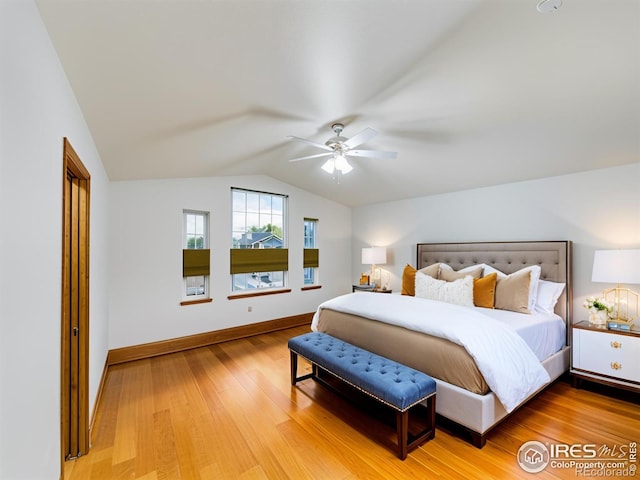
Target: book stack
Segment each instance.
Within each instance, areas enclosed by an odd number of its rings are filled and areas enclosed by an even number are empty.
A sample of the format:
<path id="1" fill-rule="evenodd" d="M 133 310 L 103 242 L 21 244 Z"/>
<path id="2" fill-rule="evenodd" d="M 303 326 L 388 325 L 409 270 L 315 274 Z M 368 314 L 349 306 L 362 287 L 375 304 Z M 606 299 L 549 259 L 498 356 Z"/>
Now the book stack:
<path id="1" fill-rule="evenodd" d="M 626 331 L 630 331 L 634 330 L 634 325 L 630 323 L 623 322 L 617 321 L 608 321 L 607 323 L 607 327 L 609 330 Z"/>

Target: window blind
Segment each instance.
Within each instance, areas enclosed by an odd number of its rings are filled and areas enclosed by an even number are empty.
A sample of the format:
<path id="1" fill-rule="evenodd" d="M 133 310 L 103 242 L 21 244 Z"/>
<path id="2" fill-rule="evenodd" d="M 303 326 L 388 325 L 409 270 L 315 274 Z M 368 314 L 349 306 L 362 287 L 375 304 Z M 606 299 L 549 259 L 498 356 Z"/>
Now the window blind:
<path id="1" fill-rule="evenodd" d="M 303 251 L 303 268 L 310 268 L 319 267 L 319 249 L 311 248 L 305 248 Z"/>
<path id="2" fill-rule="evenodd" d="M 230 274 L 236 274 L 258 272 L 283 271 L 288 271 L 288 249 L 278 248 L 270 249 L 230 249 Z"/>
<path id="3" fill-rule="evenodd" d="M 210 249 L 183 249 L 183 277 L 206 275 L 210 274 Z"/>

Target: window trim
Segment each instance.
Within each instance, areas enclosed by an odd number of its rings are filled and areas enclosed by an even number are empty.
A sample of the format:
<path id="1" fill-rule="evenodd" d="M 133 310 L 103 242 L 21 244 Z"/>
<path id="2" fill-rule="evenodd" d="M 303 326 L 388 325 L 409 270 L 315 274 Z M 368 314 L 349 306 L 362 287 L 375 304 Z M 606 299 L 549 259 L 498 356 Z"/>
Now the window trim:
<path id="1" fill-rule="evenodd" d="M 227 300 L 233 300 L 252 297 L 271 295 L 289 293 L 292 291 L 290 288 L 270 288 L 260 289 L 249 291 L 245 290 L 240 293 L 234 293 L 227 296 Z"/>
<path id="2" fill-rule="evenodd" d="M 301 291 L 313 290 L 322 288 L 322 285 L 318 284 L 315 284 L 311 285 L 312 284 L 301 287 Z"/>
<path id="3" fill-rule="evenodd" d="M 190 300 L 184 300 L 180 302 L 180 305 L 183 306 L 198 304 L 214 302 L 212 298 L 208 297 L 209 298 L 205 298 Z"/>
<path id="4" fill-rule="evenodd" d="M 180 306 L 211 302 L 210 281 L 211 274 L 210 263 L 210 251 L 209 247 L 210 239 L 210 212 L 206 211 L 189 209 L 183 209 L 182 214 L 182 248 L 183 257 L 182 262 L 182 289 Z M 188 248 L 187 215 L 195 215 L 203 217 L 203 248 Z M 204 276 L 204 294 L 187 295 L 187 279 L 196 276 Z M 199 252 L 194 254 L 186 253 L 192 251 Z M 186 276 L 185 273 L 191 273 Z M 188 271 L 191 267 L 192 271 Z"/>
<path id="5" fill-rule="evenodd" d="M 319 279 L 319 252 L 317 234 L 319 220 L 316 218 L 304 217 L 303 222 L 303 228 L 308 222 L 313 224 L 313 237 L 307 237 L 306 230 L 303 234 L 303 286 L 300 290 L 310 290 L 320 286 Z M 313 270 L 313 283 L 305 284 L 305 270 L 308 268 Z M 312 238 L 313 247 L 309 248 L 305 247 L 307 243 L 307 238 Z"/>
<path id="6" fill-rule="evenodd" d="M 291 291 L 288 286 L 289 262 L 288 236 L 289 195 L 231 186 L 230 190 L 231 196 L 231 203 L 230 208 L 232 220 L 231 227 L 231 242 L 229 268 L 231 293 L 228 297 L 229 299 Z M 278 248 L 233 248 L 236 243 L 236 234 L 246 235 L 251 232 L 247 223 L 247 215 L 254 212 L 248 212 L 246 202 L 243 210 L 234 210 L 234 196 L 236 192 L 246 194 L 256 194 L 280 198 L 282 205 L 282 220 L 281 224 L 282 234 L 282 246 Z M 253 289 L 236 290 L 235 275 L 243 275 L 255 273 L 282 273 L 282 286 L 269 286 Z M 244 214 L 244 231 L 236 230 L 234 216 L 236 212 Z M 278 214 L 274 218 L 272 209 L 270 213 L 272 219 L 277 218 Z M 266 225 L 262 221 L 258 221 L 259 225 Z M 278 227 L 278 223 L 268 222 Z M 274 232 L 274 236 L 279 237 Z"/>

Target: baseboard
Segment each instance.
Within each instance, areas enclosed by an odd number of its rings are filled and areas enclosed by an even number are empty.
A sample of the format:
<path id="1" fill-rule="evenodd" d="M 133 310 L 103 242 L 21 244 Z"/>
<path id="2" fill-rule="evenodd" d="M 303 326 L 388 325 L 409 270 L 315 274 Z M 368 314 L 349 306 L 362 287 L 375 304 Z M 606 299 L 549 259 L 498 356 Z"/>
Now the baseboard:
<path id="1" fill-rule="evenodd" d="M 100 404 L 103 391 L 105 386 L 108 367 L 108 356 L 105 362 L 98 387 L 97 394 L 94 403 L 89 422 L 89 442 L 91 447 L 92 435 L 93 429 L 96 418 L 98 408 Z"/>
<path id="2" fill-rule="evenodd" d="M 310 324 L 314 313 L 307 313 L 288 317 L 215 331 L 160 341 L 109 350 L 107 361 L 108 366 L 135 360 L 143 359 L 166 354 L 242 338 L 308 324 Z"/>

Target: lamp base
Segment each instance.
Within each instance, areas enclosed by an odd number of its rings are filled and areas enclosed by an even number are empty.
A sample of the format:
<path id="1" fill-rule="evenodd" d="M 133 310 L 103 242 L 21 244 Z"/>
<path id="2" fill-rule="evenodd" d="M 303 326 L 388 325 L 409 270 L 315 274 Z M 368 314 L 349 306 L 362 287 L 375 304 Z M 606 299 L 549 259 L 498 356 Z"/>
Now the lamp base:
<path id="1" fill-rule="evenodd" d="M 639 316 L 639 303 L 640 295 L 637 293 L 627 288 L 623 288 L 618 283 L 618 286 L 604 291 L 603 296 L 606 300 L 613 304 L 614 308 L 613 314 L 617 317 L 611 320 L 620 323 L 625 323 L 629 324 Z"/>

